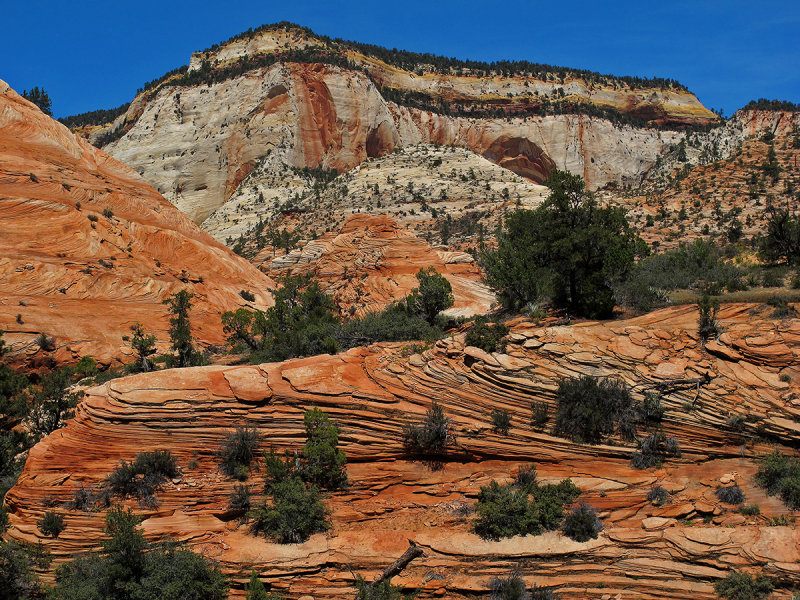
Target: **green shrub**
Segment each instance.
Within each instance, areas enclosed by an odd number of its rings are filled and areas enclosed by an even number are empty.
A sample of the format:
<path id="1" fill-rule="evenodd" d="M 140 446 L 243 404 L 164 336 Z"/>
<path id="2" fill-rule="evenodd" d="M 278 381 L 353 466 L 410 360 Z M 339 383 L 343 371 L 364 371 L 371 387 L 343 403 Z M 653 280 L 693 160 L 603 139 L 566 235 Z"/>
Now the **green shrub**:
<path id="1" fill-rule="evenodd" d="M 255 458 L 261 437 L 258 431 L 246 424 L 242 427 L 238 427 L 232 432 L 227 435 L 218 451 L 218 455 L 223 473 L 228 476 L 241 480 L 246 478 L 248 469 Z"/>
<path id="2" fill-rule="evenodd" d="M 251 511 L 251 532 L 264 535 L 280 543 L 297 543 L 306 541 L 312 534 L 325 531 L 329 528 L 326 509 L 321 502 L 318 490 L 314 485 L 306 485 L 297 475 L 293 475 L 281 481 L 269 485 L 270 504 L 263 503 Z"/>
<path id="3" fill-rule="evenodd" d="M 756 484 L 765 489 L 769 495 L 780 495 L 784 503 L 792 510 L 800 509 L 800 462 L 796 457 L 786 456 L 776 450 L 762 459 L 755 477 Z"/>
<path id="4" fill-rule="evenodd" d="M 420 315 L 432 326 L 435 322 L 440 312 L 454 305 L 454 298 L 450 282 L 443 276 L 436 271 L 433 266 L 426 269 L 420 269 L 416 276 L 419 285 L 405 298 L 409 313 Z"/>
<path id="5" fill-rule="evenodd" d="M 531 427 L 536 430 L 543 429 L 546 424 L 549 420 L 549 411 L 547 403 L 535 401 L 531 403 Z"/>
<path id="6" fill-rule="evenodd" d="M 560 381 L 557 393 L 558 406 L 554 434 L 579 442 L 593 444 L 600 443 L 618 430 L 624 437 L 629 438 L 633 436 L 633 400 L 625 384 L 620 381 L 612 379 L 599 380 L 589 376 L 581 376 L 576 378 L 564 379 Z"/>
<path id="7" fill-rule="evenodd" d="M 53 338 L 48 336 L 42 332 L 35 338 L 35 342 L 40 349 L 44 351 L 53 351 L 55 348 L 55 342 Z"/>
<path id="8" fill-rule="evenodd" d="M 491 419 L 494 431 L 499 434 L 504 435 L 508 435 L 511 424 L 511 414 L 507 411 L 498 409 L 491 412 Z"/>
<path id="9" fill-rule="evenodd" d="M 56 584 L 51 593 L 52 600 L 88 600 L 101 598 L 111 600 L 157 598 L 161 600 L 225 600 L 228 592 L 228 580 L 212 562 L 178 544 L 170 543 L 161 545 L 148 543 L 138 528 L 139 518 L 115 505 L 106 516 L 105 532 L 110 538 L 102 542 L 103 552 L 88 554 L 58 567 L 56 571 Z"/>
<path id="10" fill-rule="evenodd" d="M 232 493 L 230 494 L 228 502 L 228 509 L 236 513 L 243 514 L 247 513 L 251 507 L 251 497 L 250 486 L 243 484 L 236 484 Z"/>
<path id="11" fill-rule="evenodd" d="M 714 585 L 715 593 L 722 598 L 729 600 L 758 600 L 767 596 L 773 591 L 773 585 L 767 578 L 761 575 L 755 578 L 749 574 L 733 571 L 724 579 L 717 581 Z"/>
<path id="12" fill-rule="evenodd" d="M 251 572 L 251 577 L 246 587 L 246 600 L 283 600 L 282 595 L 267 592 L 266 588 L 259 578 L 255 568 Z"/>
<path id="13" fill-rule="evenodd" d="M 749 516 L 756 516 L 760 515 L 760 509 L 759 505 L 755 504 L 750 504 L 740 507 L 739 512 L 744 515 Z"/>
<path id="14" fill-rule="evenodd" d="M 339 348 L 334 334 L 339 322 L 333 300 L 322 291 L 317 282 L 308 275 L 278 278 L 278 287 L 273 293 L 275 304 L 264 312 L 240 308 L 234 312 L 227 312 L 222 315 L 223 330 L 228 335 L 228 342 L 234 349 L 250 351 L 251 362 L 268 362 L 285 360 L 294 357 L 314 355 L 326 352 L 335 353 Z"/>
<path id="15" fill-rule="evenodd" d="M 665 410 L 662 403 L 660 395 L 656 393 L 651 392 L 646 394 L 640 407 L 640 411 L 641 418 L 647 421 L 660 422 L 663 418 Z"/>
<path id="16" fill-rule="evenodd" d="M 64 519 L 63 515 L 61 515 L 53 511 L 47 511 L 40 520 L 37 521 L 37 526 L 40 532 L 44 535 L 49 536 L 54 538 L 58 538 L 65 528 Z"/>
<path id="17" fill-rule="evenodd" d="M 314 408 L 304 412 L 304 422 L 307 440 L 302 451 L 302 461 L 299 473 L 304 480 L 325 489 L 333 490 L 341 488 L 347 484 L 346 459 L 344 452 L 338 449 L 339 429 L 337 425 L 331 422 L 327 414 L 318 408 Z"/>
<path id="18" fill-rule="evenodd" d="M 704 293 L 698 302 L 699 319 L 698 320 L 698 335 L 703 342 L 715 337 L 719 334 L 719 325 L 716 319 L 717 312 L 719 309 L 719 301 L 715 298 L 712 299 L 708 294 Z"/>
<path id="19" fill-rule="evenodd" d="M 574 501 L 580 492 L 572 482 L 566 479 L 558 484 L 538 485 L 535 480 L 535 469 L 531 478 L 531 470 L 527 469 L 518 474 L 517 481 L 502 485 L 494 481 L 481 488 L 475 509 L 478 516 L 473 525 L 473 531 L 485 539 L 497 539 L 518 535 L 540 535 L 543 531 L 557 529 L 563 517 L 564 506 Z"/>
<path id="20" fill-rule="evenodd" d="M 666 458 L 671 457 L 681 457 L 681 451 L 679 443 L 677 439 L 673 437 L 667 437 L 664 433 L 659 431 L 654 433 L 640 441 L 639 446 L 639 450 L 632 455 L 631 465 L 633 468 L 642 470 L 661 465 Z"/>
<path id="21" fill-rule="evenodd" d="M 83 356 L 74 367 L 74 370 L 76 374 L 82 377 L 92 377 L 98 374 L 98 370 L 96 362 L 91 356 Z"/>
<path id="22" fill-rule="evenodd" d="M 136 497 L 143 506 L 155 506 L 156 502 L 154 495 L 156 490 L 169 479 L 176 477 L 179 473 L 176 460 L 169 450 L 139 453 L 135 460 L 129 463 L 123 460 L 117 468 L 106 478 L 105 485 L 111 495 L 115 495 L 123 497 Z"/>
<path id="23" fill-rule="evenodd" d="M 593 508 L 583 504 L 578 507 L 574 508 L 567 516 L 564 522 L 563 530 L 565 535 L 578 542 L 585 542 L 591 539 L 597 539 L 599 532 L 603 529 L 602 523 L 597 517 Z"/>
<path id="24" fill-rule="evenodd" d="M 406 450 L 414 454 L 431 455 L 438 455 L 443 453 L 450 444 L 454 442 L 451 419 L 445 416 L 444 409 L 434 400 L 430 408 L 427 412 L 425 419 L 419 424 L 409 424 L 405 426 L 403 435 L 404 443 Z"/>
<path id="25" fill-rule="evenodd" d="M 422 317 L 409 312 L 405 302 L 397 302 L 390 305 L 380 312 L 372 312 L 358 318 L 351 319 L 336 327 L 333 334 L 341 348 L 348 348 L 383 341 L 400 341 L 423 340 L 431 343 L 442 336 L 442 330 L 436 325 L 432 325 Z"/>
<path id="26" fill-rule="evenodd" d="M 715 494 L 718 499 L 722 502 L 728 504 L 738 505 L 743 503 L 745 499 L 743 492 L 738 485 L 734 485 L 730 486 L 721 486 L 716 489 Z"/>
<path id="27" fill-rule="evenodd" d="M 682 244 L 676 249 L 646 257 L 639 261 L 632 270 L 627 280 L 618 284 L 615 292 L 620 303 L 640 310 L 649 311 L 656 306 L 667 304 L 669 300 L 666 292 L 678 289 L 696 289 L 704 286 L 736 288 L 742 275 L 741 270 L 732 263 L 725 260 L 722 249 L 712 242 L 698 238 L 691 243 Z"/>
<path id="28" fill-rule="evenodd" d="M 503 577 L 492 577 L 489 582 L 490 600 L 528 600 L 529 596 L 524 582 L 516 572 Z"/>
<path id="29" fill-rule="evenodd" d="M 0 539 L 0 596 L 5 600 L 30 600 L 47 597 L 46 589 L 39 580 L 36 570 L 42 570 L 48 567 L 50 563 L 49 555 L 41 543 L 37 545 L 22 542 L 10 541 L 4 541 Z"/>
<path id="30" fill-rule="evenodd" d="M 114 218 L 113 217 L 113 211 L 108 207 L 107 207 L 103 209 L 103 216 L 108 219 Z"/>
<path id="31" fill-rule="evenodd" d="M 68 502 L 67 506 L 69 509 L 86 511 L 91 510 L 94 504 L 94 500 L 90 491 L 82 483 L 81 486 L 74 490 L 72 499 Z"/>
<path id="32" fill-rule="evenodd" d="M 466 346 L 473 346 L 481 349 L 487 352 L 493 352 L 497 350 L 501 340 L 509 331 L 508 327 L 500 323 L 488 324 L 485 317 L 477 317 L 472 325 L 467 332 L 465 342 Z"/>
<path id="33" fill-rule="evenodd" d="M 664 504 L 668 503 L 670 495 L 668 491 L 661 486 L 654 486 L 648 493 L 647 500 L 656 506 L 663 506 Z"/>
<path id="34" fill-rule="evenodd" d="M 582 177 L 555 169 L 545 183 L 551 190 L 548 199 L 535 210 L 519 210 L 509 214 L 497 239 L 497 248 L 484 253 L 482 259 L 488 281 L 508 309 L 518 310 L 530 302 L 536 302 L 545 297 L 550 297 L 556 306 L 568 308 L 572 314 L 601 318 L 612 315 L 614 304 L 612 284 L 625 276 L 633 265 L 635 256 L 646 251 L 646 246 L 636 235 L 627 221 L 624 210 L 612 207 L 600 207 L 592 195 L 587 192 Z"/>
<path id="35" fill-rule="evenodd" d="M 791 306 L 789 304 L 787 299 L 777 296 L 773 296 L 766 301 L 768 305 L 774 308 L 771 316 L 777 319 L 781 319 L 795 317 L 797 314 L 796 310 Z"/>
<path id="36" fill-rule="evenodd" d="M 401 586 L 396 586 L 391 583 L 390 579 L 386 579 L 375 585 L 369 583 L 361 575 L 356 575 L 355 586 L 358 592 L 354 600 L 412 600 L 415 596 L 414 594 L 408 595 L 403 595 Z"/>
<path id="37" fill-rule="evenodd" d="M 240 290 L 239 294 L 245 301 L 252 302 L 255 300 L 255 295 L 252 293 L 246 290 Z"/>
<path id="38" fill-rule="evenodd" d="M 551 589 L 539 587 L 535 583 L 530 594 L 530 600 L 559 600 L 561 597 L 555 593 Z"/>

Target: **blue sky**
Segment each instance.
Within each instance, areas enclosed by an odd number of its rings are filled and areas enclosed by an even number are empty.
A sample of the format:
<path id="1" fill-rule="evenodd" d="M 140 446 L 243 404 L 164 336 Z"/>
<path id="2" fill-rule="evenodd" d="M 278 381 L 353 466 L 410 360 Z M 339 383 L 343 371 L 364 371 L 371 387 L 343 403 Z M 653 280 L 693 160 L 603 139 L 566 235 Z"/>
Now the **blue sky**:
<path id="1" fill-rule="evenodd" d="M 762 97 L 800 102 L 800 1 L 796 0 L 728 1 L 682 0 L 670 2 L 627 1 L 513 2 L 406 0 L 400 2 L 340 0 L 336 1 L 269 1 L 141 0 L 137 2 L 41 1 L 6 2 L 2 10 L 4 25 L 0 43 L 0 76 L 18 91 L 38 85 L 44 87 L 52 97 L 54 114 L 58 117 L 100 108 L 112 108 L 130 100 L 143 83 L 187 62 L 191 53 L 252 27 L 285 19 L 311 28 L 317 33 L 385 46 L 479 60 L 520 59 L 622 75 L 673 77 L 689 87 L 708 108 L 723 108 L 728 115 L 751 99 Z"/>

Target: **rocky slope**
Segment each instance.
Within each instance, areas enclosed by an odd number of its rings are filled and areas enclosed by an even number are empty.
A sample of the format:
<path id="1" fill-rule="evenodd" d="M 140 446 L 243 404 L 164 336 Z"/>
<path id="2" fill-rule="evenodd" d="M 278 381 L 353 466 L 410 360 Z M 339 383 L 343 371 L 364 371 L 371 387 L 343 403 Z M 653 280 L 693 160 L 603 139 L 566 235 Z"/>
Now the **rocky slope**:
<path id="1" fill-rule="evenodd" d="M 463 147 L 539 183 L 556 167 L 582 174 L 593 189 L 611 182 L 631 184 L 638 183 L 664 152 L 684 136 L 679 132 L 643 126 L 645 120 L 696 125 L 716 122 L 716 118 L 692 94 L 671 83 L 648 84 L 566 70 L 555 73 L 471 72 L 452 68 L 446 73 L 423 64 L 398 67 L 355 47 L 331 42 L 294 27 L 266 29 L 194 56 L 188 71 L 175 73 L 149 86 L 113 124 L 92 134 L 114 156 L 134 168 L 198 224 L 226 202 L 256 165 L 272 152 L 278 152 L 284 165 L 349 170 L 368 158 L 380 156 L 409 145 L 433 143 Z"/>
<path id="2" fill-rule="evenodd" d="M 34 340 L 41 333 L 54 338 L 55 350 L 50 357 L 66 363 L 88 354 L 106 365 L 130 352 L 122 338 L 137 320 L 166 343 L 167 315 L 162 300 L 183 288 L 196 295 L 191 316 L 195 336 L 203 345 L 222 342 L 220 312 L 245 304 L 238 292 L 246 288 L 256 295 L 255 305 L 266 306 L 270 301 L 271 279 L 201 231 L 132 170 L 71 133 L 66 127 L 51 119 L 0 81 L 0 288 L 0 328 L 13 349 L 12 360 L 36 362 L 46 358 Z"/>
<path id="3" fill-rule="evenodd" d="M 58 561 L 96 545 L 104 515 L 62 508 L 79 485 L 96 486 L 122 460 L 144 450 L 168 449 L 177 455 L 183 474 L 160 491 L 157 509 L 139 509 L 148 537 L 175 536 L 217 560 L 235 578 L 238 596 L 252 568 L 289 597 L 335 598 L 352 594 L 353 571 L 372 577 L 415 540 L 427 553 L 395 580 L 426 598 L 442 597 L 464 599 L 486 594 L 489 577 L 517 568 L 526 582 L 555 588 L 566 599 L 712 600 L 712 583 L 734 569 L 762 572 L 781 580 L 775 598 L 789 598 L 789 589 L 800 584 L 800 539 L 794 527 L 777 525 L 769 518 L 788 514 L 784 506 L 754 485 L 755 457 L 771 450 L 768 440 L 796 443 L 800 434 L 798 399 L 800 321 L 774 321 L 759 305 L 726 305 L 719 314 L 725 333 L 702 349 L 696 335 L 697 311 L 691 306 L 676 307 L 626 321 L 544 327 L 520 319 L 513 326 L 505 352 L 489 354 L 464 345 L 464 332 L 440 341 L 421 354 L 410 354 L 399 344 L 382 344 L 341 354 L 255 366 L 195 368 L 125 377 L 91 389 L 68 425 L 39 443 L 30 453 L 22 475 L 8 496 L 12 539 L 40 540 L 35 521 L 49 508 L 65 514 L 67 528 L 58 539 L 41 539 Z M 234 484 L 219 473 L 215 451 L 228 431 L 245 422 L 255 424 L 275 448 L 297 449 L 302 442 L 302 410 L 320 406 L 342 426 L 341 444 L 348 456 L 350 487 L 327 498 L 334 528 L 301 544 L 281 546 L 247 534 L 225 508 Z M 661 384 L 709 376 L 707 385 L 665 386 L 663 431 L 680 440 L 684 455 L 648 472 L 633 470 L 628 463 L 635 447 L 618 441 L 596 447 L 577 444 L 530 428 L 531 400 L 547 402 L 552 420 L 556 385 L 560 378 L 578 374 L 619 377 L 633 387 L 637 397 Z M 535 462 L 542 480 L 570 477 L 583 491 L 582 500 L 597 508 L 605 527 L 598 540 L 576 543 L 556 532 L 491 542 L 469 532 L 470 510 L 480 486 L 493 479 L 505 481 L 524 463 Z M 402 424 L 423 414 L 435 399 L 453 419 L 459 444 L 439 471 L 405 458 L 401 441 Z M 749 502 L 760 504 L 761 516 L 746 517 L 715 499 L 715 486 L 733 481 L 740 484 Z M 513 425 L 507 437 L 493 432 L 488 413 L 496 408 L 510 411 Z M 671 491 L 671 502 L 659 508 L 645 499 L 656 483 Z M 260 492 L 259 476 L 254 476 L 254 492 Z"/>
<path id="4" fill-rule="evenodd" d="M 487 313 L 495 302 L 494 293 L 481 282 L 482 274 L 475 260 L 469 254 L 432 248 L 423 240 L 407 232 L 390 218 L 357 213 L 347 220 L 340 232 L 327 234 L 286 255 L 274 255 L 272 251 L 264 251 L 253 259 L 273 277 L 313 273 L 324 291 L 333 297 L 343 314 L 360 316 L 368 312 L 379 311 L 394 301 L 404 298 L 419 284 L 415 274 L 422 268 L 433 267 L 452 284 L 455 305 L 446 312 L 454 316 L 468 316 Z"/>
<path id="5" fill-rule="evenodd" d="M 487 235 L 493 230 L 506 210 L 515 207 L 534 208 L 545 198 L 549 190 L 496 165 L 468 150 L 454 147 L 421 145 L 407 147 L 385 156 L 367 160 L 357 167 L 335 178 L 335 173 L 287 169 L 277 152 L 261 162 L 237 189 L 230 200 L 204 221 L 203 228 L 219 240 L 235 247 L 240 242 L 254 242 L 260 224 L 267 223 L 269 229 L 288 227 L 306 239 L 315 238 L 323 232 L 336 231 L 351 214 L 360 213 L 387 216 L 430 241 L 443 241 L 441 230 L 445 222 L 453 235 L 465 233 L 476 237 L 479 229 Z"/>
<path id="6" fill-rule="evenodd" d="M 685 146 L 685 160 L 677 160 L 677 148 L 666 156 L 661 165 L 651 173 L 645 185 L 628 193 L 608 192 L 602 196 L 628 208 L 630 216 L 644 238 L 665 248 L 673 247 L 682 241 L 711 234 L 729 237 L 732 228 L 740 231 L 740 235 L 749 238 L 764 233 L 769 215 L 768 207 L 783 208 L 794 206 L 800 186 L 800 112 L 745 110 L 738 112 L 725 126 L 706 134 L 690 135 Z M 778 172 L 776 177 L 769 175 L 766 169 L 770 147 L 774 150 Z"/>

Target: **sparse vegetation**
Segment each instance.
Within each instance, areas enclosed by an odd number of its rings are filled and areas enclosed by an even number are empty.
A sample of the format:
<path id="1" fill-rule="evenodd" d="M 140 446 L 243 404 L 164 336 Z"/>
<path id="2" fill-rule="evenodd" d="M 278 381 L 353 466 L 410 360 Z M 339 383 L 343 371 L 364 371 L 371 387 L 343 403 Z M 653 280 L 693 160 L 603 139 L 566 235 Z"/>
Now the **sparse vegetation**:
<path id="1" fill-rule="evenodd" d="M 56 570 L 56 584 L 49 596 L 54 600 L 85 600 L 102 598 L 106 600 L 124 600 L 151 598 L 162 600 L 225 600 L 229 588 L 227 579 L 211 561 L 177 543 L 153 544 L 147 542 L 138 526 L 139 518 L 118 506 L 113 506 L 105 517 L 105 532 L 110 537 L 102 542 L 102 549 L 61 565 Z"/>
<path id="2" fill-rule="evenodd" d="M 455 438 L 451 419 L 445 415 L 443 408 L 435 400 L 427 411 L 425 419 L 420 424 L 407 424 L 404 429 L 403 437 L 406 450 L 414 454 L 429 455 L 442 455 L 450 444 L 454 443 Z"/>
<path id="3" fill-rule="evenodd" d="M 494 431 L 499 434 L 504 435 L 508 435 L 511 424 L 511 416 L 508 411 L 499 409 L 493 411 L 491 414 L 491 419 Z"/>
<path id="4" fill-rule="evenodd" d="M 249 466 L 256 459 L 258 447 L 260 443 L 261 437 L 258 430 L 246 424 L 244 426 L 238 427 L 234 431 L 227 435 L 218 452 L 221 468 L 225 475 L 241 480 L 247 479 Z"/>
<path id="5" fill-rule="evenodd" d="M 745 497 L 739 486 L 735 484 L 730 486 L 721 486 L 716 489 L 715 494 L 718 499 L 723 503 L 737 505 L 741 504 L 745 501 Z"/>
<path id="6" fill-rule="evenodd" d="M 155 491 L 169 479 L 176 477 L 179 473 L 176 461 L 170 451 L 156 451 L 139 453 L 134 461 L 129 462 L 121 461 L 119 466 L 106 478 L 105 485 L 110 494 L 122 497 L 136 497 L 143 506 L 156 506 Z"/>
<path id="7" fill-rule="evenodd" d="M 506 484 L 499 484 L 495 481 L 481 488 L 475 509 L 478 516 L 473 525 L 473 530 L 483 538 L 495 540 L 515 535 L 540 534 L 544 531 L 558 529 L 563 517 L 564 506 L 573 502 L 581 492 L 570 480 L 566 479 L 557 484 L 538 485 L 534 471 L 527 470 L 514 482 Z"/>
<path id="8" fill-rule="evenodd" d="M 666 436 L 662 431 L 657 431 L 639 441 L 639 449 L 632 455 L 631 466 L 636 469 L 646 469 L 662 465 L 665 459 L 671 457 L 680 457 L 681 453 L 680 444 L 676 438 Z"/>
<path id="9" fill-rule="evenodd" d="M 750 574 L 734 571 L 732 571 L 726 578 L 718 581 L 714 585 L 715 594 L 726 600 L 759 600 L 769 595 L 773 590 L 773 585 L 767 578 L 761 575 L 754 577 Z"/>
<path id="10" fill-rule="evenodd" d="M 37 521 L 37 527 L 42 534 L 53 538 L 58 538 L 65 528 L 64 517 L 54 511 L 47 511 L 40 520 Z"/>
<path id="11" fill-rule="evenodd" d="M 633 437 L 633 427 L 635 419 L 633 400 L 628 389 L 621 381 L 613 379 L 599 379 L 587 376 L 560 380 L 557 394 L 558 406 L 554 434 L 584 443 L 598 444 L 616 432 L 629 439 Z"/>
<path id="12" fill-rule="evenodd" d="M 485 317 L 477 317 L 469 329 L 466 334 L 465 343 L 468 346 L 473 346 L 481 349 L 487 352 L 493 352 L 497 350 L 501 343 L 502 338 L 508 334 L 509 330 L 504 324 L 498 322 L 490 325 Z"/>
<path id="13" fill-rule="evenodd" d="M 749 516 L 759 516 L 761 512 L 758 504 L 748 504 L 740 507 L 739 511 L 742 515 Z"/>
<path id="14" fill-rule="evenodd" d="M 664 487 L 656 485 L 648 493 L 647 500 L 656 506 L 662 506 L 668 503 L 670 495 L 668 491 Z"/>
<path id="15" fill-rule="evenodd" d="M 585 542 L 591 539 L 596 539 L 599 533 L 603 528 L 602 523 L 598 518 L 593 508 L 583 504 L 573 509 L 566 517 L 563 528 L 564 534 L 574 540 L 580 542 Z"/>
<path id="16" fill-rule="evenodd" d="M 797 457 L 783 455 L 776 449 L 772 454 L 762 458 L 755 478 L 756 484 L 765 489 L 769 495 L 779 495 L 785 504 L 792 510 L 800 509 L 800 462 Z"/>

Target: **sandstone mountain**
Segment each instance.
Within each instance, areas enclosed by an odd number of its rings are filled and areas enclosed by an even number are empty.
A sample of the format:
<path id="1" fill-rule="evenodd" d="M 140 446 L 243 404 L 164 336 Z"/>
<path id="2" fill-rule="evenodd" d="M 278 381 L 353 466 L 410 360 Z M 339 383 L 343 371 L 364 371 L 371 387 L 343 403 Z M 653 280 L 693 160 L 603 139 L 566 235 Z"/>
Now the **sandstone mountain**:
<path id="1" fill-rule="evenodd" d="M 800 321 L 775 322 L 759 305 L 725 305 L 718 315 L 726 333 L 704 347 L 697 341 L 695 307 L 676 307 L 626 321 L 548 327 L 520 319 L 514 323 L 504 352 L 488 353 L 466 345 L 463 331 L 441 340 L 425 352 L 410 355 L 401 344 L 381 344 L 344 353 L 256 366 L 194 368 L 126 377 L 89 390 L 74 419 L 32 449 L 21 478 L 8 495 L 12 539 L 44 542 L 58 563 L 98 544 L 104 515 L 62 508 L 78 487 L 96 487 L 117 464 L 144 450 L 168 449 L 177 456 L 183 473 L 159 492 L 157 508 L 139 508 L 147 537 L 177 537 L 219 562 L 235 579 L 234 596 L 241 597 L 252 567 L 276 589 L 295 599 L 308 594 L 316 600 L 353 596 L 353 572 L 372 577 L 415 540 L 428 555 L 412 564 L 395 582 L 420 591 L 420 598 L 472 598 L 486 594 L 490 577 L 516 569 L 529 582 L 553 588 L 567 600 L 612 598 L 713 600 L 713 583 L 733 569 L 761 571 L 779 580 L 784 591 L 800 585 L 800 540 L 796 528 L 771 520 L 787 513 L 785 507 L 754 484 L 755 458 L 772 450 L 772 443 L 795 444 L 800 434 L 797 392 Z M 258 427 L 277 450 L 299 448 L 303 438 L 303 410 L 320 406 L 342 427 L 341 443 L 348 456 L 349 487 L 328 497 L 334 529 L 298 545 L 278 545 L 247 533 L 226 508 L 235 482 L 220 473 L 216 451 L 227 432 L 246 422 Z M 578 374 L 620 377 L 639 396 L 660 388 L 666 410 L 662 431 L 679 439 L 684 455 L 652 470 L 634 470 L 629 463 L 636 446 L 618 441 L 593 447 L 550 435 L 558 379 Z M 569 477 L 582 489 L 581 499 L 597 509 L 605 527 L 597 540 L 577 543 L 555 532 L 493 542 L 470 533 L 471 509 L 480 486 L 494 479 L 504 481 L 532 461 L 546 482 Z M 422 415 L 435 399 L 454 421 L 458 443 L 439 471 L 407 458 L 401 440 L 402 425 Z M 760 505 L 761 515 L 745 516 L 713 495 L 717 485 L 739 484 L 750 502 Z M 41 538 L 35 523 L 47 509 L 65 514 L 66 530 L 56 539 Z M 542 431 L 531 428 L 531 400 L 547 403 L 551 421 Z M 509 435 L 495 433 L 488 415 L 493 410 L 507 410 L 513 418 Z M 646 497 L 655 484 L 670 492 L 671 502 L 656 507 Z"/>
<path id="2" fill-rule="evenodd" d="M 15 360 L 35 363 L 50 356 L 60 362 L 71 362 L 83 355 L 91 355 L 103 364 L 122 359 L 129 350 L 122 337 L 137 320 L 166 343 L 167 315 L 162 300 L 184 288 L 195 295 L 191 316 L 194 333 L 201 345 L 222 343 L 220 313 L 246 304 L 238 293 L 244 289 L 256 295 L 253 305 L 263 307 L 271 303 L 272 280 L 199 229 L 131 169 L 71 133 L 66 127 L 50 118 L 0 80 L 0 330 L 4 330 Z M 46 357 L 34 340 L 42 333 L 54 339 L 55 351 Z"/>
<path id="3" fill-rule="evenodd" d="M 263 260 L 262 268 L 273 277 L 313 273 L 323 290 L 333 297 L 338 307 L 346 317 L 378 311 L 408 295 L 419 283 L 415 276 L 421 268 L 433 267 L 451 282 L 455 303 L 445 314 L 456 316 L 469 316 L 488 313 L 495 302 L 494 293 L 481 282 L 482 274 L 474 258 L 466 253 L 431 248 L 425 241 L 409 233 L 388 217 L 358 214 L 350 217 L 338 233 L 331 232 L 287 254 L 275 256 L 269 251 L 264 251 L 252 260 L 257 265 Z"/>
<path id="4" fill-rule="evenodd" d="M 583 175 L 592 189 L 612 183 L 636 184 L 684 134 L 673 127 L 713 124 L 718 118 L 675 81 L 615 77 L 526 63 L 488 65 L 439 59 L 324 38 L 296 26 L 282 24 L 253 30 L 192 57 L 191 64 L 148 84 L 112 124 L 92 131 L 91 138 L 120 160 L 133 167 L 172 202 L 199 224 L 230 199 L 244 179 L 273 152 L 285 166 L 350 170 L 368 158 L 381 156 L 406 146 L 427 143 L 464 147 L 533 181 L 541 182 L 555 166 Z"/>

